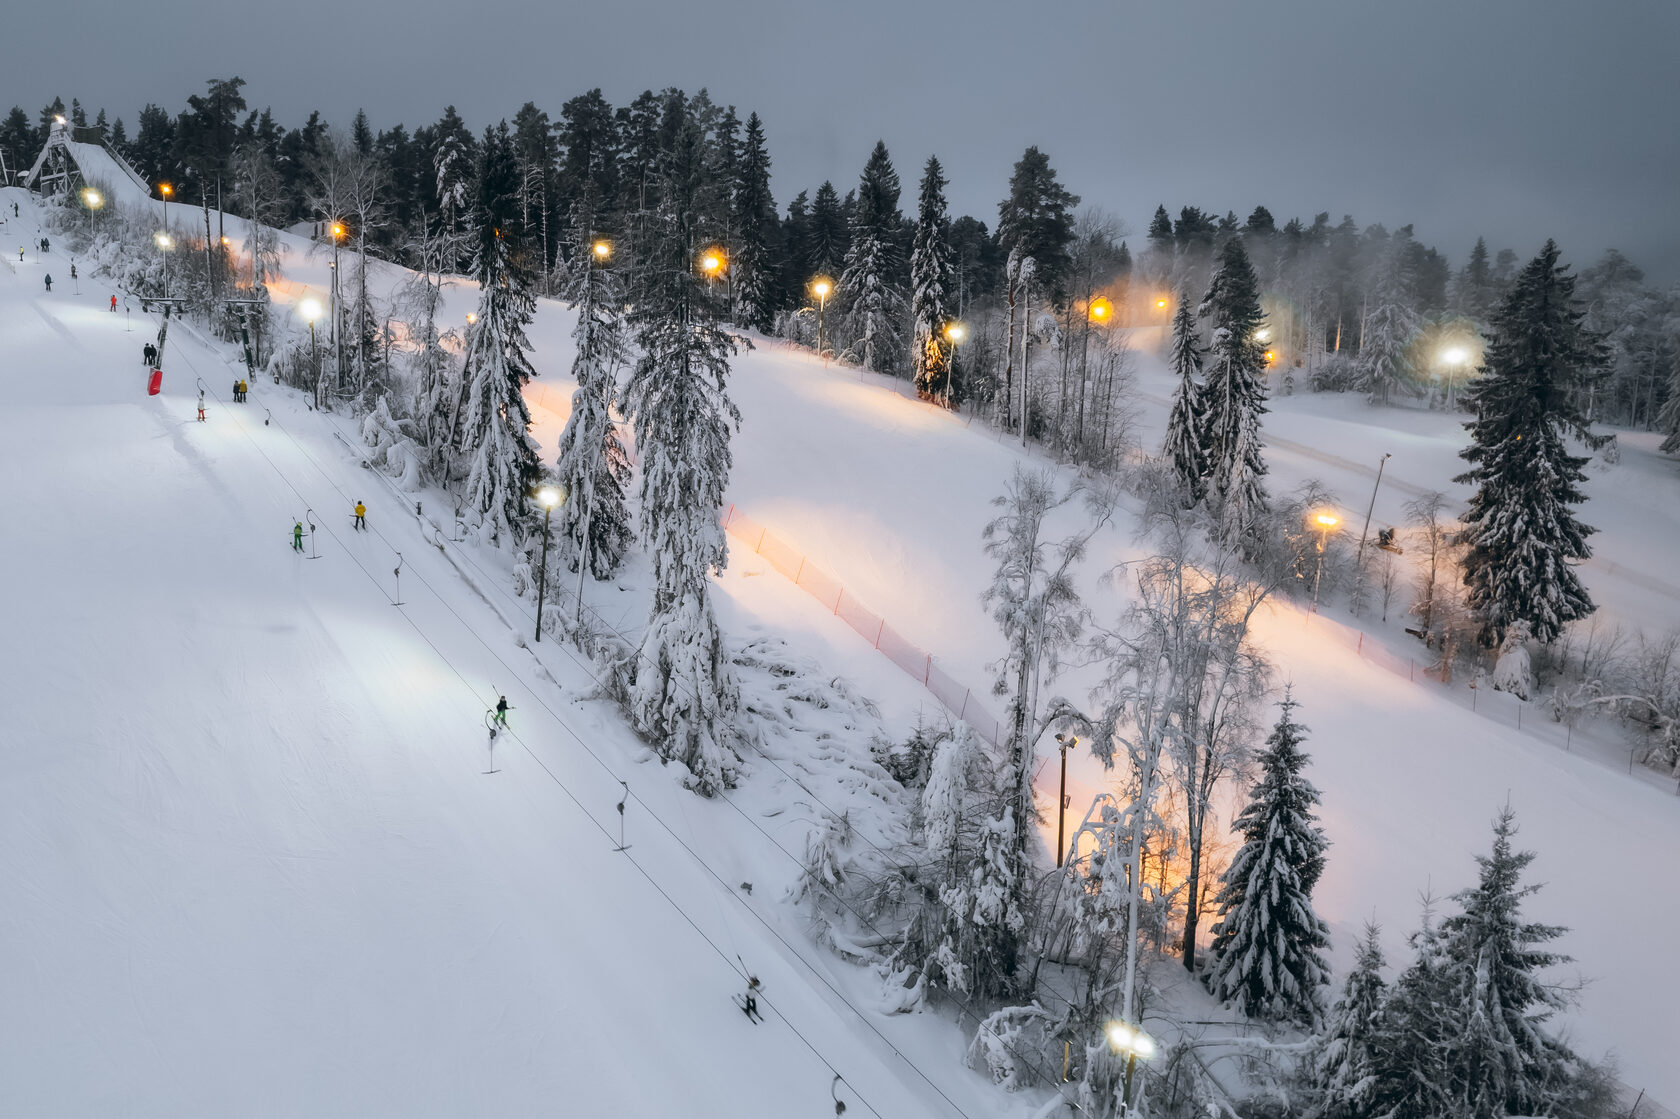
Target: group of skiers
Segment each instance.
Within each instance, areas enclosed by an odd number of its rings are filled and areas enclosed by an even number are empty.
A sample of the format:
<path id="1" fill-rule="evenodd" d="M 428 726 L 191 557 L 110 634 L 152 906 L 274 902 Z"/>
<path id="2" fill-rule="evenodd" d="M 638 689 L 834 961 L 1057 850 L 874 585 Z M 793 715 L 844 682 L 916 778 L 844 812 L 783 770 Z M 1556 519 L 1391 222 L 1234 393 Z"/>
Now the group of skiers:
<path id="1" fill-rule="evenodd" d="M 365 504 L 358 499 L 353 510 L 353 529 L 367 531 L 365 518 L 367 510 Z M 294 522 L 292 545 L 295 551 L 303 551 L 303 535 L 304 529 L 301 521 Z M 310 531 L 313 532 L 313 524 Z"/>
<path id="2" fill-rule="evenodd" d="M 143 363 L 149 369 L 155 367 L 160 356 L 158 348 L 155 344 L 148 342 L 143 346 Z"/>
<path id="3" fill-rule="evenodd" d="M 242 403 L 247 403 L 248 383 L 242 378 L 235 381 L 233 387 L 233 398 L 235 402 Z"/>

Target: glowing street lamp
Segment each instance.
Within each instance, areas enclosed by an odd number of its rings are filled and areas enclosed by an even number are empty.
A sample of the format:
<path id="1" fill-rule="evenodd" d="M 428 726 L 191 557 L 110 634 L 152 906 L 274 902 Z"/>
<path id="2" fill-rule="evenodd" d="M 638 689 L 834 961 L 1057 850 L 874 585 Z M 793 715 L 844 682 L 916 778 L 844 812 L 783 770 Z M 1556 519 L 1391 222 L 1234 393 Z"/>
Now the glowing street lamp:
<path id="1" fill-rule="evenodd" d="M 468 312 L 466 316 L 466 321 L 469 326 L 475 325 L 478 320 L 478 316 L 473 312 Z"/>
<path id="2" fill-rule="evenodd" d="M 1146 1061 L 1152 1058 L 1156 1051 L 1156 1044 L 1153 1038 L 1140 1028 L 1119 1020 L 1109 1022 L 1105 1029 L 1105 1038 L 1113 1052 L 1126 1058 L 1126 1068 L 1123 1080 L 1123 1102 L 1125 1113 L 1131 1114 L 1131 1091 L 1136 1062 L 1140 1057 Z"/>
<path id="3" fill-rule="evenodd" d="M 1447 401 L 1447 407 L 1450 411 L 1453 406 L 1454 372 L 1458 368 L 1467 367 L 1470 361 L 1470 355 L 1468 350 L 1460 345 L 1448 349 L 1441 354 L 1441 359 L 1447 368 L 1448 376 Z"/>
<path id="4" fill-rule="evenodd" d="M 956 354 L 958 345 L 966 338 L 967 329 L 963 323 L 955 321 L 947 324 L 944 333 L 951 347 L 951 353 L 947 371 L 944 394 L 944 403 L 948 409 L 951 405 L 951 395 L 954 382 Z"/>
<path id="5" fill-rule="evenodd" d="M 1107 298 L 1099 297 L 1091 301 L 1088 310 L 1088 317 L 1091 322 L 1100 325 L 1110 321 L 1113 314 L 1113 305 Z"/>
<path id="6" fill-rule="evenodd" d="M 100 192 L 92 188 L 85 188 L 81 193 L 81 198 L 85 207 L 88 211 L 90 222 L 90 239 L 93 235 L 95 212 L 103 206 L 104 200 Z"/>
<path id="7" fill-rule="evenodd" d="M 1336 514 L 1328 510 L 1321 510 L 1312 516 L 1312 521 L 1318 532 L 1320 537 L 1317 547 L 1318 558 L 1315 573 L 1313 603 L 1313 612 L 1317 612 L 1324 554 L 1326 550 L 1328 533 L 1339 525 L 1340 519 Z"/>
<path id="8" fill-rule="evenodd" d="M 160 231 L 154 234 L 154 242 L 163 254 L 164 268 L 164 299 L 169 298 L 169 252 L 174 248 L 174 242 L 167 232 Z"/>
<path id="9" fill-rule="evenodd" d="M 612 246 L 610 242 L 604 239 L 598 239 L 591 245 L 591 251 L 595 261 L 604 263 L 612 256 Z"/>
<path id="10" fill-rule="evenodd" d="M 1164 313 L 1168 307 L 1168 299 L 1164 296 L 1160 296 L 1156 298 L 1154 305 L 1157 310 Z"/>
<path id="11" fill-rule="evenodd" d="M 727 261 L 723 250 L 718 248 L 707 249 L 702 256 L 700 263 L 702 271 L 707 275 L 708 279 L 714 279 L 724 271 L 727 266 Z"/>
<path id="12" fill-rule="evenodd" d="M 539 574 L 538 605 L 536 623 L 535 641 L 541 642 L 541 625 L 546 582 L 547 561 L 550 537 L 549 522 L 553 507 L 561 502 L 563 498 L 562 491 L 552 486 L 544 486 L 536 495 L 538 503 L 544 507 L 543 549 Z"/>
<path id="13" fill-rule="evenodd" d="M 321 304 L 313 298 L 307 298 L 299 302 L 299 310 L 308 322 L 310 330 L 312 363 L 314 369 L 317 397 L 319 393 L 320 374 L 318 352 L 316 346 L 315 321 L 321 316 L 322 310 Z"/>
<path id="14" fill-rule="evenodd" d="M 819 300 L 819 326 L 818 349 L 824 358 L 825 368 L 827 364 L 827 355 L 824 345 L 824 320 L 826 300 L 833 289 L 833 282 L 825 276 L 817 276 L 810 287 Z"/>

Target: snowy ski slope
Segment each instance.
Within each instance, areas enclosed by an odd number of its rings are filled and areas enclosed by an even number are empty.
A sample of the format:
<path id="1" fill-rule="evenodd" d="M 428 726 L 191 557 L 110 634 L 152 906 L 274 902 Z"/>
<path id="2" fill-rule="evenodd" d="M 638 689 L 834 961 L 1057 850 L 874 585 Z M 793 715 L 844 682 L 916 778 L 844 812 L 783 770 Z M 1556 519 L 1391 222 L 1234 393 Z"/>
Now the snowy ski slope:
<path id="1" fill-rule="evenodd" d="M 174 332 L 164 398 L 141 397 L 137 352 L 147 325 L 93 312 L 106 293 L 41 297 L 36 264 L 0 276 L 0 345 L 19 358 L 0 371 L 0 462 L 34 484 L 6 493 L 8 523 L 51 527 L 0 557 L 6 587 L 25 587 L 0 683 L 0 731 L 15 762 L 0 780 L 0 890 L 26 901 L 0 915 L 0 958 L 29 964 L 3 977 L 40 1016 L 0 1034 L 0 1111 L 49 1115 L 143 1097 L 161 1114 L 260 1109 L 381 1114 L 521 1113 L 557 1100 L 623 1113 L 824 1114 L 829 1071 L 791 1032 L 796 1026 L 882 1114 L 1024 1114 L 958 1065 L 962 1036 L 942 1022 L 852 1014 L 870 997 L 868 980 L 803 941 L 788 909 L 761 883 L 790 875 L 745 815 L 677 791 L 608 711 L 580 700 L 588 677 L 548 642 L 533 659 L 505 623 L 518 612 L 492 576 L 468 586 L 425 531 L 292 396 L 259 384 L 249 407 L 190 422 L 193 369 L 223 398 L 232 374 L 213 351 Z M 1494 810 L 1509 797 L 1537 859 L 1534 916 L 1572 926 L 1563 946 L 1592 980 L 1570 1025 L 1586 1052 L 1618 1051 L 1625 1081 L 1679 1101 L 1680 977 L 1661 963 L 1660 942 L 1680 919 L 1669 854 L 1680 845 L 1680 800 L 1352 656 L 1292 607 L 1263 619 L 1262 638 L 1301 702 L 1334 849 L 1318 896 L 1343 966 L 1360 923 L 1380 919 L 1392 965 L 1401 963 L 1419 892 L 1468 886 Z M 744 415 L 730 500 L 832 572 L 875 610 L 979 689 L 999 642 L 978 601 L 989 576 L 978 533 L 1021 450 L 907 398 L 892 385 L 761 342 L 737 362 L 731 389 Z M 1266 419 L 1277 486 L 1318 475 L 1361 513 L 1377 454 L 1393 449 L 1376 521 L 1396 521 L 1408 487 L 1448 487 L 1458 433 L 1443 416 L 1370 412 L 1345 399 L 1292 397 Z M 1587 580 L 1611 613 L 1657 629 L 1680 618 L 1657 557 L 1680 543 L 1674 469 L 1634 439 L 1621 468 L 1594 480 L 1586 519 L 1604 529 Z M 758 558 L 735 546 L 719 612 L 734 637 L 781 634 L 878 699 L 891 722 L 934 710 L 926 692 Z M 528 393 L 549 458 L 569 402 L 570 313 L 545 302 L 531 333 L 542 378 Z M 677 834 L 631 816 L 632 856 L 723 951 L 714 951 L 607 842 L 623 776 Z M 477 722 L 494 683 L 507 691 L 534 755 L 497 751 L 506 773 L 486 778 Z M 728 1003 L 736 952 L 754 964 L 789 1023 L 749 1034 Z M 1097 541 L 1086 596 L 1104 621 L 1119 615 L 1126 590 L 1096 575 L 1140 550 L 1123 525 Z M 324 289 L 327 268 L 292 243 L 281 302 Z M 323 526 L 322 561 L 294 560 L 283 537 L 306 506 Z M 1143 360 L 1145 439 L 1167 388 L 1160 368 Z M 1075 817 L 1107 778 L 1086 760 L 1074 761 Z M 590 603 L 630 628 L 640 621 L 610 588 L 590 588 Z M 350 536 L 346 509 L 365 498 L 382 539 Z M 875 1034 L 888 1036 L 956 1102 L 948 1104 Z M 451 290 L 445 315 L 462 321 L 475 293 Z M 403 551 L 402 609 L 392 607 L 394 550 Z M 597 767 L 546 704 L 608 761 Z"/>
<path id="2" fill-rule="evenodd" d="M 798 871 L 758 802 L 703 802 L 678 788 L 602 704 L 580 699 L 593 682 L 562 648 L 525 649 L 522 618 L 501 591 L 470 586 L 409 510 L 370 478 L 294 395 L 258 383 L 244 408 L 225 403 L 235 371 L 179 324 L 170 334 L 163 395 L 147 399 L 139 353 L 149 320 L 100 310 L 110 291 L 93 283 L 43 296 L 40 274 L 68 266 L 54 256 L 0 273 L 0 471 L 8 544 L 0 556 L 7 601 L 0 689 L 0 982 L 9 1010 L 0 1026 L 0 1115 L 747 1115 L 832 1114 L 831 1077 L 854 1115 L 1017 1115 L 1027 1101 L 1002 1099 L 957 1061 L 963 1038 L 943 1023 L 882 1018 L 868 1010 L 868 982 L 807 942 L 780 894 Z M 499 688 L 510 697 L 517 740 L 496 751 L 499 774 L 487 777 L 483 717 Z M 742 959 L 765 981 L 768 1023 L 753 1027 L 732 1004 Z M 319 561 L 292 553 L 289 530 L 312 509 Z M 631 782 L 626 852 L 617 854 L 619 777 Z M 353 533 L 348 509 L 359 498 L 370 506 L 370 534 Z M 209 387 L 209 422 L 193 421 L 197 377 Z"/>

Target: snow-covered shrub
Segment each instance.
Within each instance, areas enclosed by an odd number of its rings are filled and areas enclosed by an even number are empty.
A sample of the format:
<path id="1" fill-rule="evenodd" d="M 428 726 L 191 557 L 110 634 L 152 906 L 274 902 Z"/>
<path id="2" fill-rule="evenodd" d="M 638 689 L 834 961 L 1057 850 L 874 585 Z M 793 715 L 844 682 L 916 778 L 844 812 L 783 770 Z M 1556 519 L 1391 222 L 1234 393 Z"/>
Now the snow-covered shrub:
<path id="1" fill-rule="evenodd" d="M 362 422 L 362 440 L 369 449 L 368 463 L 397 480 L 398 487 L 407 492 L 414 492 L 420 486 L 420 456 L 411 433 L 413 423 L 405 419 L 399 419 L 392 414 L 387 395 L 381 394 Z"/>
<path id="2" fill-rule="evenodd" d="M 1347 392 L 1359 387 L 1363 379 L 1363 371 L 1358 361 L 1349 354 L 1336 353 L 1330 355 L 1311 372 L 1309 386 L 1314 392 Z"/>
<path id="3" fill-rule="evenodd" d="M 1530 634 L 1528 623 L 1518 620 L 1508 626 L 1490 681 L 1495 690 L 1506 692 L 1521 700 L 1528 700 L 1534 692 L 1535 684 L 1530 654 L 1527 645 Z"/>
<path id="4" fill-rule="evenodd" d="M 1050 1078 L 1060 1069 L 1060 1061 L 1051 1059 L 1055 1018 L 1036 1002 L 1030 1005 L 1005 1007 L 989 1015 L 980 1025 L 967 1051 L 966 1062 L 971 1068 L 985 1071 L 995 1084 L 1007 1091 L 1018 1091 Z"/>
<path id="5" fill-rule="evenodd" d="M 934 753 L 939 744 L 950 738 L 954 732 L 947 721 L 931 727 L 919 718 L 916 726 L 908 738 L 901 742 L 878 742 L 871 748 L 875 758 L 892 777 L 907 788 L 919 788 L 925 784 Z"/>

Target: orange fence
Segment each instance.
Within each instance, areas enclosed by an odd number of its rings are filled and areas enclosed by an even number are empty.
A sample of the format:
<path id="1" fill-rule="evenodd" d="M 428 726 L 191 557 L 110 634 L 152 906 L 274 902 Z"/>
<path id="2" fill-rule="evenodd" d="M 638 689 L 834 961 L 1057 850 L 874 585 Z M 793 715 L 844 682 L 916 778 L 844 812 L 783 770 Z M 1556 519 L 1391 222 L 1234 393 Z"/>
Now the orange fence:
<path id="1" fill-rule="evenodd" d="M 919 681 L 950 714 L 969 725 L 981 738 L 995 746 L 1003 744 L 1004 724 L 983 704 L 980 696 L 954 678 L 927 652 L 908 640 L 854 594 L 848 592 L 840 581 L 732 505 L 723 519 L 724 530 L 833 613 L 908 675 Z"/>

